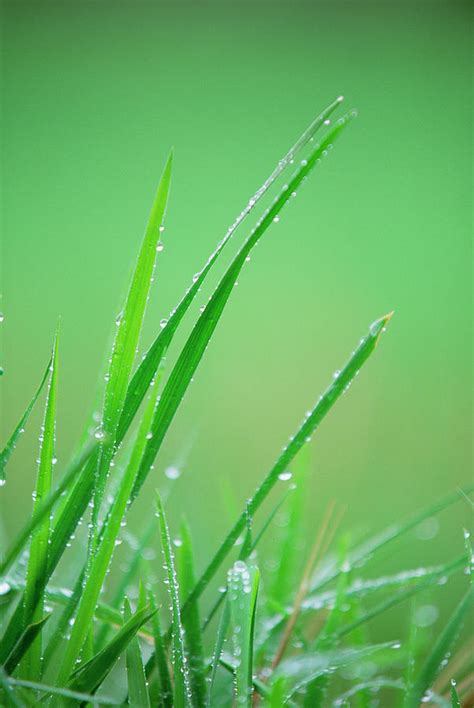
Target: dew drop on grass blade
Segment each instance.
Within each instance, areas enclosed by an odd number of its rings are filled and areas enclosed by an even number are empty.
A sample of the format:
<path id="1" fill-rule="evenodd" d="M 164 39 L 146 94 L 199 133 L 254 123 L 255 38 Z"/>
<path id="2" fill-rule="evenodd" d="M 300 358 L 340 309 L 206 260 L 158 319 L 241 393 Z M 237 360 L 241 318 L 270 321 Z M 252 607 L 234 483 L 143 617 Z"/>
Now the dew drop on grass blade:
<path id="1" fill-rule="evenodd" d="M 172 633 L 172 660 L 174 675 L 174 708 L 181 708 L 192 705 L 193 699 L 187 659 L 185 652 L 183 626 L 181 620 L 179 597 L 179 589 L 174 562 L 174 558 L 169 531 L 161 499 L 157 493 L 157 510 L 166 577 L 171 606 L 172 621 L 171 625 Z"/>
<path id="2" fill-rule="evenodd" d="M 150 703 L 141 652 L 139 641 L 136 635 L 129 643 L 126 650 L 126 663 L 128 682 L 128 686 L 129 704 L 138 708 L 150 708 Z M 132 617 L 132 613 L 128 599 L 126 597 L 123 610 L 124 622 L 129 621 Z M 144 603 L 139 603 L 143 607 Z"/>
<path id="3" fill-rule="evenodd" d="M 23 415 L 0 454 L 0 487 L 5 485 L 6 479 L 5 469 L 7 464 L 20 436 L 24 431 L 30 415 L 50 373 L 52 361 L 51 358 L 47 366 L 40 383 L 34 395 L 26 409 Z"/>
<path id="4" fill-rule="evenodd" d="M 130 382 L 117 433 L 117 441 L 122 440 L 132 421 L 165 353 L 171 342 L 175 332 L 193 300 L 200 289 L 209 271 L 237 229 L 241 225 L 264 195 L 283 173 L 290 168 L 297 154 L 311 141 L 318 130 L 329 122 L 329 118 L 342 102 L 343 98 L 339 97 L 334 101 L 316 117 L 288 152 L 278 163 L 274 170 L 261 186 L 249 200 L 245 207 L 229 228 L 215 250 L 209 257 L 205 265 L 195 276 L 192 283 L 181 300 L 171 313 L 164 328 L 160 332 L 137 368 Z"/>
<path id="5" fill-rule="evenodd" d="M 44 419 L 40 437 L 40 447 L 34 503 L 33 516 L 40 508 L 41 503 L 49 494 L 51 489 L 53 469 L 55 462 L 55 441 L 58 353 L 59 331 L 57 331 L 54 342 Z M 43 572 L 47 562 L 50 527 L 49 516 L 45 516 L 38 525 L 31 538 L 23 605 L 24 619 L 21 627 L 25 628 L 31 614 L 34 625 L 41 620 L 43 613 L 43 592 L 38 590 L 38 579 Z M 41 677 L 41 659 L 42 651 L 41 638 L 39 635 L 33 642 L 25 658 L 25 677 L 36 678 Z"/>

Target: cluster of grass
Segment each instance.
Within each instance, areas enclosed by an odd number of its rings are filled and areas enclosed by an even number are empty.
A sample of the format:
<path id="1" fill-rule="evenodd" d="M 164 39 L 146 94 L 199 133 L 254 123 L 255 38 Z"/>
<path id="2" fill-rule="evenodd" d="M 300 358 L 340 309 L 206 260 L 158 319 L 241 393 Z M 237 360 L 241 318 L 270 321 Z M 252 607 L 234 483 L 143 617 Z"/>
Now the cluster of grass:
<path id="1" fill-rule="evenodd" d="M 57 330 L 50 360 L 39 387 L 0 456 L 0 482 L 7 484 L 7 463 L 43 390 L 47 389 L 32 516 L 3 553 L 0 565 L 2 636 L 0 651 L 0 697 L 2 705 L 23 706 L 38 705 L 231 706 L 399 705 L 408 708 L 423 702 L 454 707 L 471 700 L 469 647 L 464 646 L 447 662 L 474 597 L 468 577 L 466 592 L 435 642 L 428 648 L 415 620 L 407 642 L 371 642 L 368 623 L 396 605 L 417 597 L 419 593 L 471 569 L 472 553 L 467 533 L 464 552 L 444 566 L 415 568 L 390 576 L 366 578 L 367 562 L 403 535 L 460 499 L 458 492 L 411 519 L 353 544 L 337 536 L 340 510 L 330 504 L 318 528 L 302 572 L 296 562 L 301 493 L 287 469 L 373 353 L 392 315 L 376 319 L 304 419 L 252 496 L 202 573 L 196 573 L 191 532 L 184 522 L 174 543 L 158 491 L 149 508 L 150 523 L 135 541 L 131 565 L 104 594 L 104 586 L 129 509 L 142 489 L 170 426 L 224 310 L 238 276 L 252 250 L 315 167 L 324 159 L 355 114 L 349 113 L 333 121 L 330 117 L 342 103 L 340 97 L 316 118 L 251 199 L 166 320 L 161 321 L 156 338 L 135 369 L 135 360 L 166 213 L 173 161 L 171 154 L 162 174 L 126 300 L 119 317 L 105 381 L 101 416 L 81 441 L 76 455 L 60 475 L 55 474 L 55 435 L 59 334 Z M 187 311 L 232 235 L 271 190 L 277 191 L 220 280 L 171 368 L 164 358 Z M 273 582 L 262 582 L 259 567 L 259 542 L 284 508 L 288 516 Z M 76 582 L 64 589 L 59 564 L 77 532 L 82 542 L 82 562 L 72 569 Z M 286 490 L 266 511 L 264 504 L 279 480 L 287 481 Z M 146 550 L 160 539 L 164 563 L 158 568 Z M 213 581 L 225 579 L 218 592 Z M 204 594 L 208 615 L 202 614 Z"/>

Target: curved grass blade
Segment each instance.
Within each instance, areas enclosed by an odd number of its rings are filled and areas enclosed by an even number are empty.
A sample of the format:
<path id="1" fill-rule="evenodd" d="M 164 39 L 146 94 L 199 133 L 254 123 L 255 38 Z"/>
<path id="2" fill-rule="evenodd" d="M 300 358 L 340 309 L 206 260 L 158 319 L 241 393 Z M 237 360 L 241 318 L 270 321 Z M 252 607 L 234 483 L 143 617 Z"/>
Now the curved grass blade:
<path id="1" fill-rule="evenodd" d="M 185 634 L 185 645 L 187 653 L 191 686 L 192 690 L 194 705 L 198 707 L 204 706 L 206 701 L 206 687 L 204 663 L 204 655 L 200 616 L 198 604 L 196 603 L 183 622 L 183 627 Z M 180 589 L 180 596 L 183 600 L 192 589 L 196 581 L 195 576 L 194 559 L 191 534 L 188 526 L 183 519 L 180 530 L 180 538 L 181 544 L 177 549 L 178 574 Z"/>
<path id="2" fill-rule="evenodd" d="M 381 335 L 391 318 L 391 314 L 376 321 L 370 326 L 368 334 L 363 338 L 345 366 L 326 390 L 281 454 L 272 468 L 247 504 L 246 510 L 244 510 L 198 581 L 182 608 L 183 614 L 188 610 L 189 606 L 197 600 L 203 592 L 232 548 L 245 527 L 247 515 L 247 510 L 253 518 L 256 512 L 267 497 L 277 482 L 280 474 L 284 473 L 293 459 L 319 426 L 334 404 L 351 383 L 357 373 L 375 349 Z"/>
<path id="3" fill-rule="evenodd" d="M 329 122 L 329 118 L 343 100 L 342 96 L 334 101 L 316 117 L 288 152 L 278 163 L 274 170 L 257 191 L 249 200 L 245 207 L 230 227 L 222 240 L 208 259 L 204 267 L 194 276 L 192 285 L 188 289 L 182 299 L 171 313 L 165 328 L 158 335 L 139 365 L 130 382 L 117 433 L 118 440 L 123 439 L 143 399 L 163 357 L 178 327 L 194 298 L 202 286 L 205 278 L 225 246 L 239 227 L 261 199 L 284 171 L 291 167 L 295 157 L 313 138 L 317 130 Z"/>
<path id="4" fill-rule="evenodd" d="M 138 637 L 135 636 L 129 643 L 126 650 L 126 662 L 128 681 L 129 704 L 138 708 L 150 708 L 150 703 Z M 125 622 L 130 621 L 132 614 L 128 599 L 125 599 L 123 614 Z"/>
<path id="5" fill-rule="evenodd" d="M 415 708 L 415 706 L 419 706 L 423 698 L 433 683 L 444 659 L 450 650 L 459 632 L 468 612 L 472 609 L 474 602 L 474 585 L 471 585 L 459 604 L 452 616 L 442 631 L 424 665 L 419 672 L 406 704 L 408 708 Z"/>
<path id="6" fill-rule="evenodd" d="M 42 391 L 49 374 L 52 362 L 51 358 L 42 377 L 41 382 L 31 400 L 18 424 L 0 454 L 0 487 L 4 485 L 6 481 L 5 468 L 20 436 L 23 432 L 36 402 Z"/>
<path id="7" fill-rule="evenodd" d="M 159 698 L 160 706 L 167 708 L 172 708 L 173 704 L 173 691 L 163 639 L 160 623 L 159 615 L 153 594 L 149 592 L 149 601 L 150 607 L 154 610 L 154 614 L 152 618 L 154 641 L 154 655 L 156 659 L 159 681 Z"/>
<path id="8" fill-rule="evenodd" d="M 14 691 L 11 680 L 9 678 L 2 667 L 0 665 L 0 689 L 4 689 L 0 693 L 0 699 L 5 698 L 7 702 L 7 704 L 13 706 L 13 708 L 25 708 L 27 704 L 23 702 L 18 694 Z"/>
<path id="9" fill-rule="evenodd" d="M 99 442 L 95 441 L 94 443 L 89 444 L 77 460 L 72 463 L 54 489 L 36 505 L 32 517 L 23 528 L 16 536 L 10 548 L 0 562 L 0 575 L 4 575 L 11 565 L 16 560 L 30 537 L 36 530 L 38 526 L 46 517 L 50 515 L 52 509 L 57 502 L 68 489 L 77 477 L 97 448 Z"/>
<path id="10" fill-rule="evenodd" d="M 158 391 L 157 384 L 147 403 L 128 465 L 116 497 L 113 502 L 106 521 L 103 526 L 91 563 L 82 592 L 77 614 L 65 652 L 58 679 L 60 685 L 64 685 L 82 649 L 87 633 L 113 553 L 121 526 L 122 520 L 126 512 L 134 482 L 145 445 Z"/>
<path id="11" fill-rule="evenodd" d="M 174 674 L 174 695 L 173 704 L 174 708 L 182 708 L 193 704 L 193 698 L 189 671 L 185 654 L 183 626 L 181 620 L 179 597 L 179 588 L 174 564 L 174 560 L 169 531 L 163 507 L 159 496 L 157 493 L 156 501 L 164 563 L 171 604 L 172 620 L 171 624 L 173 645 L 172 650 Z"/>
<path id="12" fill-rule="evenodd" d="M 230 611 L 231 629 L 233 641 L 233 651 L 235 666 L 235 685 L 236 701 L 238 705 L 252 707 L 253 685 L 253 648 L 256 608 L 259 584 L 259 574 L 258 569 L 250 567 L 242 561 L 237 561 L 230 570 L 228 576 L 228 602 Z"/>
<path id="13" fill-rule="evenodd" d="M 123 653 L 138 631 L 153 615 L 148 606 L 137 611 L 123 626 L 107 646 L 86 663 L 80 666 L 71 676 L 67 688 L 71 690 L 94 694 L 108 674 L 119 657 Z"/>
<path id="14" fill-rule="evenodd" d="M 55 436 L 56 414 L 57 378 L 58 365 L 57 358 L 58 352 L 59 332 L 56 333 L 51 364 L 51 372 L 47 394 L 44 421 L 40 438 L 40 449 L 33 516 L 43 501 L 50 493 L 52 484 L 53 469 L 55 462 Z M 38 622 L 43 614 L 43 596 L 42 591 L 38 591 L 38 579 L 47 565 L 48 547 L 50 528 L 49 516 L 45 516 L 38 524 L 31 538 L 23 610 L 26 617 L 32 615 L 33 623 Z M 27 664 L 26 670 L 29 678 L 37 678 L 41 676 L 41 659 L 42 649 L 40 636 L 34 641 L 25 659 Z M 26 626 L 27 622 L 23 621 L 22 626 Z"/>
<path id="15" fill-rule="evenodd" d="M 16 668 L 41 631 L 50 616 L 48 615 L 38 621 L 27 626 L 21 635 L 17 643 L 4 664 L 5 671 L 10 675 Z"/>
<path id="16" fill-rule="evenodd" d="M 98 515 L 104 492 L 107 472 L 115 449 L 116 434 L 124 403 L 141 331 L 153 275 L 160 232 L 166 209 L 169 191 L 173 158 L 172 151 L 169 156 L 160 180 L 126 300 L 123 310 L 117 321 L 117 330 L 113 347 L 110 367 L 107 377 L 101 428 L 98 435 L 105 438 L 98 464 L 92 522 L 95 526 L 94 532 L 97 536 Z"/>
<path id="17" fill-rule="evenodd" d="M 230 265 L 200 316 L 180 354 L 163 391 L 151 428 L 151 437 L 148 441 L 133 494 L 135 499 L 144 482 L 169 427 L 211 338 L 233 289 L 238 276 L 250 252 L 290 199 L 324 153 L 325 155 L 351 119 L 352 114 L 339 119 L 334 128 L 327 133 L 320 145 L 313 149 L 291 180 L 285 187 L 248 237 Z"/>
<path id="18" fill-rule="evenodd" d="M 12 686 L 22 687 L 47 694 L 55 695 L 74 700 L 74 702 L 81 701 L 79 702 L 90 703 L 94 706 L 101 705 L 122 705 L 121 703 L 107 696 L 101 695 L 99 699 L 90 694 L 81 692 L 73 691 L 63 688 L 48 685 L 41 683 L 13 678 L 9 678 L 8 682 Z"/>

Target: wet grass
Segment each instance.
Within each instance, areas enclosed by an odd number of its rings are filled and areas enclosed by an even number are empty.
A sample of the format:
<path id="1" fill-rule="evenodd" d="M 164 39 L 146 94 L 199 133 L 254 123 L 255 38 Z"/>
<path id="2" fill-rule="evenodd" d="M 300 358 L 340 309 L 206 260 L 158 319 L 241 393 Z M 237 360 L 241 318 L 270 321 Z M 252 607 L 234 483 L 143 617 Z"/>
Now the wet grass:
<path id="1" fill-rule="evenodd" d="M 472 651 L 458 639 L 474 599 L 470 578 L 472 552 L 467 532 L 464 552 L 443 565 L 406 569 L 392 576 L 369 575 L 379 553 L 405 534 L 471 493 L 472 488 L 457 492 L 405 522 L 394 525 L 354 545 L 338 533 L 342 510 L 331 503 L 308 545 L 312 548 L 302 564 L 298 547 L 303 479 L 288 471 L 300 453 L 376 351 L 393 313 L 375 319 L 286 444 L 203 570 L 195 571 L 192 530 L 184 523 L 174 543 L 161 497 L 149 504 L 149 523 L 134 541 L 134 557 L 127 571 L 103 594 L 116 546 L 122 542 L 128 511 L 141 492 L 171 424 L 227 305 L 238 277 L 253 249 L 350 125 L 355 112 L 332 118 L 343 100 L 339 97 L 318 116 L 250 199 L 168 317 L 161 321 L 154 342 L 137 365 L 136 355 L 164 227 L 172 177 L 173 154 L 165 165 L 123 309 L 115 321 L 115 338 L 106 374 L 100 423 L 90 421 L 90 431 L 76 457 L 56 474 L 55 435 L 60 344 L 58 331 L 45 375 L 0 456 L 0 486 L 8 484 L 8 462 L 43 391 L 47 389 L 32 515 L 1 555 L 2 627 L 0 687 L 2 706 L 54 705 L 214 706 L 229 705 L 305 706 L 440 705 L 471 705 Z M 179 327 L 202 284 L 237 229 L 247 222 L 267 194 L 272 198 L 222 276 L 172 366 L 165 357 Z M 417 601 L 424 591 L 432 592 L 455 573 L 465 577 L 465 592 L 436 641 L 427 647 Z M 273 582 L 266 582 L 259 542 L 283 509 L 290 519 L 275 557 L 277 568 Z M 396 605 L 406 602 L 406 626 L 400 637 L 377 643 L 371 642 L 371 622 Z M 56 568 L 83 525 L 88 531 L 83 558 L 74 570 L 75 585 L 63 588 Z M 161 539 L 163 568 L 146 551 Z M 277 482 L 285 483 L 285 493 L 275 493 Z M 216 580 L 225 582 L 216 595 Z M 264 512 L 269 496 L 274 506 Z"/>

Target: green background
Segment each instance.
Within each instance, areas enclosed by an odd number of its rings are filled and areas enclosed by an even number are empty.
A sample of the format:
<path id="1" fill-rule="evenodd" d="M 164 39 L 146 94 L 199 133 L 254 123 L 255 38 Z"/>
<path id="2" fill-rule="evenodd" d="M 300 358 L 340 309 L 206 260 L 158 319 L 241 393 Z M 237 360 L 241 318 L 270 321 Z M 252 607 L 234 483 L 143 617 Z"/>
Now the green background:
<path id="1" fill-rule="evenodd" d="M 313 532 L 331 498 L 348 506 L 342 528 L 365 533 L 402 518 L 471 479 L 471 217 L 470 14 L 466 3 L 406 2 L 304 4 L 291 2 L 162 4 L 148 2 L 7 3 L 3 5 L 3 321 L 2 440 L 7 437 L 29 399 L 46 364 L 58 315 L 62 319 L 57 470 L 74 448 L 87 417 L 155 189 L 168 149 L 176 147 L 171 200 L 143 343 L 143 350 L 238 212 L 315 114 L 341 92 L 347 108 L 357 107 L 360 115 L 263 240 L 247 265 L 157 461 L 147 489 L 165 486 L 164 467 L 176 463 L 183 470 L 168 503 L 173 526 L 184 511 L 196 535 L 200 568 L 235 513 L 269 467 L 289 435 L 375 318 L 394 308 L 396 314 L 373 359 L 312 440 L 306 524 Z M 431 542 L 422 542 L 412 533 L 386 562 L 387 568 L 438 562 L 463 552 L 462 525 L 468 523 L 468 504 L 464 500 L 442 517 L 439 532 Z M 30 509 L 40 411 L 13 457 L 3 495 L 3 534 L 13 534 Z M 187 319 L 179 344 L 241 239 L 239 232 Z M 151 510 L 148 493 L 134 511 L 132 528 L 138 529 Z M 452 604 L 461 584 L 455 580 L 439 593 L 439 603 Z"/>

